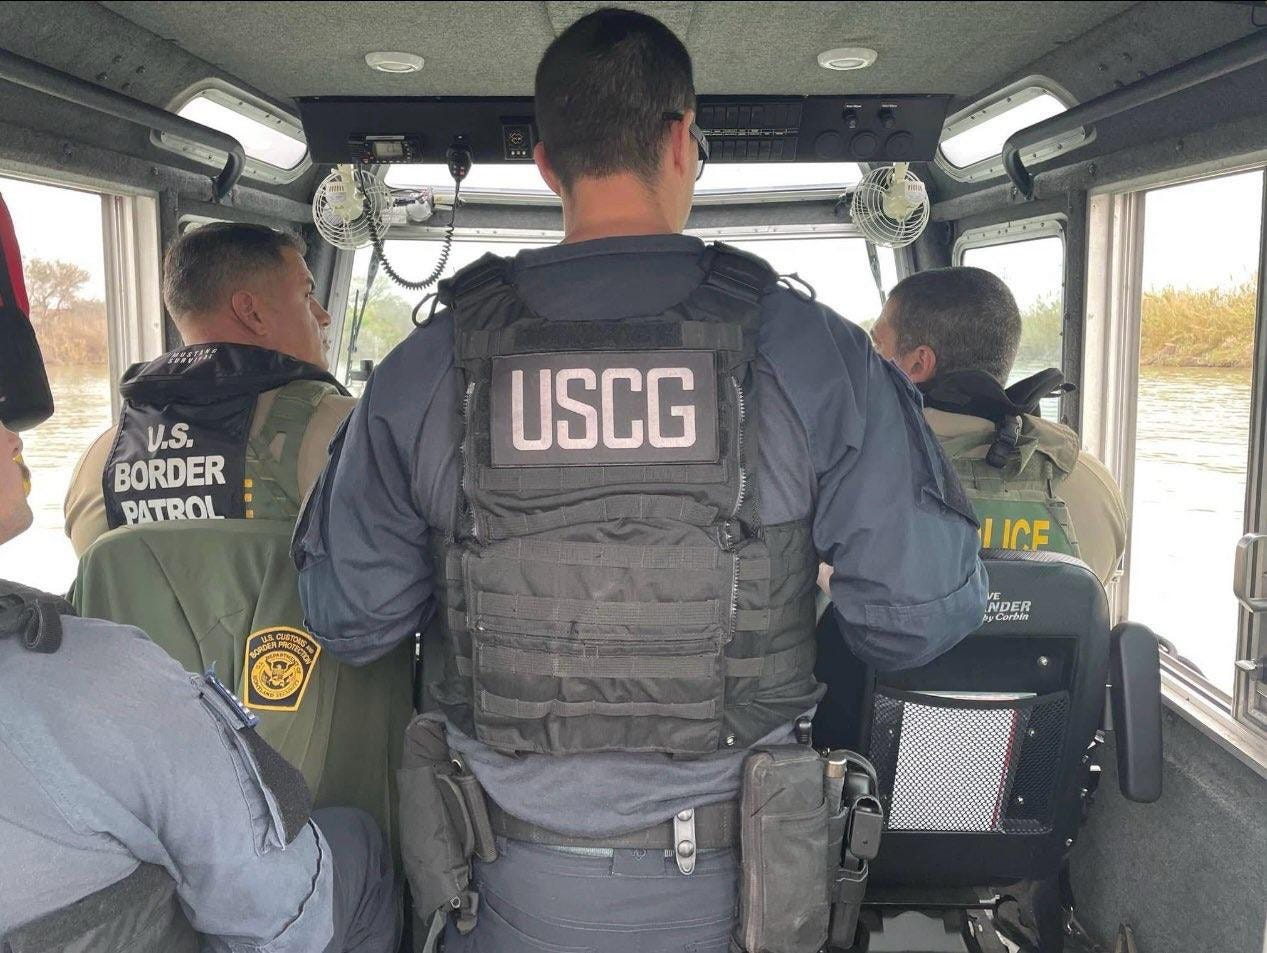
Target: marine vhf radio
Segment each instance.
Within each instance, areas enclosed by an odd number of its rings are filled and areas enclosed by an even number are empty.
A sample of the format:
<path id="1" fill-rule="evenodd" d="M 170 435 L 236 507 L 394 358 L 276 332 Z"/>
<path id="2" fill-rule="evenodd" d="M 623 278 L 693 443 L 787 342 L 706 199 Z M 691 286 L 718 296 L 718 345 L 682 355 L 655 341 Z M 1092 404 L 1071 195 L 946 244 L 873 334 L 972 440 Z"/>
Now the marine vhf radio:
<path id="1" fill-rule="evenodd" d="M 430 275 L 419 281 L 408 280 L 395 271 L 386 256 L 382 237 L 370 208 L 368 189 L 362 189 L 371 242 L 376 257 L 389 277 L 401 287 L 411 290 L 424 290 L 436 283 L 442 274 L 451 252 L 462 182 L 469 173 L 472 165 L 472 153 L 467 135 L 457 134 L 446 152 L 446 164 L 455 186 L 452 210 L 436 265 Z M 358 177 L 369 176 L 365 165 L 376 162 L 404 162 L 412 160 L 416 152 L 409 137 L 369 137 L 363 141 L 360 156 L 362 165 L 357 172 Z M 417 324 L 417 312 L 427 300 L 434 298 L 434 294 L 424 298 L 414 309 L 413 320 Z"/>

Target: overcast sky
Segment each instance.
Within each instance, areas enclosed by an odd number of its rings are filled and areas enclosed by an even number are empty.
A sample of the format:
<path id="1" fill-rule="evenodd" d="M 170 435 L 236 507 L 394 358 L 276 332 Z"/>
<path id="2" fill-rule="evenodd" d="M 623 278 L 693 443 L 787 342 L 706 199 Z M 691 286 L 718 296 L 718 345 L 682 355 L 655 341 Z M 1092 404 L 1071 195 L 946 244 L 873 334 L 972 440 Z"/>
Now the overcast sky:
<path id="1" fill-rule="evenodd" d="M 24 260 L 38 258 L 67 260 L 85 268 L 91 276 L 82 293 L 87 298 L 104 298 L 104 258 L 102 248 L 101 200 L 98 194 L 42 185 L 0 177 L 0 192 L 10 212 Z"/>

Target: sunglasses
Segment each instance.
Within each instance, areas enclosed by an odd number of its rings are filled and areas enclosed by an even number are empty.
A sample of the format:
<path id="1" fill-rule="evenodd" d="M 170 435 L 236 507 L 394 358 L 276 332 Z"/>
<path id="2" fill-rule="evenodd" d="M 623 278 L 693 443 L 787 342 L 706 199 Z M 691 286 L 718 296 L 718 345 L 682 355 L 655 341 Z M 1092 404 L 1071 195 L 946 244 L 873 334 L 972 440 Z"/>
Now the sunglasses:
<path id="1" fill-rule="evenodd" d="M 710 155 L 710 148 L 707 138 L 695 122 L 691 122 L 688 127 L 689 133 L 697 145 L 699 162 L 697 171 L 696 182 L 700 179 Z M 665 112 L 662 116 L 663 121 L 683 121 L 685 117 L 682 112 Z"/>

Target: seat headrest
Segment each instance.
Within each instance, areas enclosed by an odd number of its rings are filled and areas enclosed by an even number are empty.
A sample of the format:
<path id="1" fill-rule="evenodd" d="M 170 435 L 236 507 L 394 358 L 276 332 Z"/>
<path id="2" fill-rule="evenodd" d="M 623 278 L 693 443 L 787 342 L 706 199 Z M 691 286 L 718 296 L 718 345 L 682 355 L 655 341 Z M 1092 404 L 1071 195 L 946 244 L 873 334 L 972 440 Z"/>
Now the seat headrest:
<path id="1" fill-rule="evenodd" d="M 1091 569 L 1081 560 L 1065 554 L 1045 551 L 1034 552 L 990 549 L 981 553 L 989 578 L 989 597 L 983 627 L 993 633 L 1046 635 L 1077 634 L 1096 626 L 1107 633 L 1109 622 L 1107 599 L 1102 585 Z"/>

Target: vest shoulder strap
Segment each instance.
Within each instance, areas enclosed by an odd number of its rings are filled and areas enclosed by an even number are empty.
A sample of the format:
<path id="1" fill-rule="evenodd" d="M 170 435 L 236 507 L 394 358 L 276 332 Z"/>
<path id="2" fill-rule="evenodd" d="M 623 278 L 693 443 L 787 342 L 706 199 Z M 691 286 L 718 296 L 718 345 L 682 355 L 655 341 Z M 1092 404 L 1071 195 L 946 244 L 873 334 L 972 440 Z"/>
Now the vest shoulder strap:
<path id="1" fill-rule="evenodd" d="M 198 938 L 176 901 L 174 880 L 162 867 L 142 862 L 131 875 L 84 898 L 16 929 L 3 937 L 2 949 L 8 953 L 53 953 L 71 948 L 96 950 L 107 953 L 195 953 L 199 948 Z"/>
<path id="2" fill-rule="evenodd" d="M 0 638 L 17 637 L 28 650 L 46 653 L 56 652 L 60 646 L 62 635 L 61 615 L 77 615 L 74 607 L 62 597 L 47 593 L 5 580 L 0 580 Z"/>
<path id="3" fill-rule="evenodd" d="M 514 260 L 495 255 L 491 251 L 439 284 L 437 294 L 440 303 L 448 307 L 461 307 L 463 302 L 500 287 L 512 284 L 511 275 Z"/>
<path id="4" fill-rule="evenodd" d="M 778 281 L 778 275 L 768 263 L 759 257 L 724 243 L 714 243 L 705 250 L 701 264 L 705 272 L 704 283 L 753 302 L 759 301 Z"/>
<path id="5" fill-rule="evenodd" d="M 338 392 L 336 388 L 325 382 L 313 380 L 296 380 L 280 388 L 259 431 L 247 442 L 247 478 L 245 514 L 247 519 L 272 519 L 295 520 L 302 502 L 298 477 L 298 465 L 301 446 L 310 421 L 325 398 Z"/>

